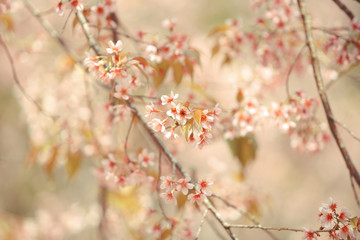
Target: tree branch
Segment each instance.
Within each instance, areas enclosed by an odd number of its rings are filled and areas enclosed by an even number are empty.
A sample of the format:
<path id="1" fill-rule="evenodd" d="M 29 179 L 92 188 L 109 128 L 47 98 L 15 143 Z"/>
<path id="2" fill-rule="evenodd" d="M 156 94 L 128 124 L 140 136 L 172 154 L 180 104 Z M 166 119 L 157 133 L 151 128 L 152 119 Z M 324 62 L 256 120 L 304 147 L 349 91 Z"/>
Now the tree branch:
<path id="1" fill-rule="evenodd" d="M 320 64 L 317 56 L 317 52 L 312 34 L 312 25 L 310 17 L 307 11 L 306 6 L 304 0 L 297 0 L 303 24 L 306 37 L 306 43 L 310 53 L 313 72 L 316 84 L 322 103 L 327 119 L 331 132 L 336 142 L 351 176 L 354 179 L 358 186 L 360 186 L 360 176 L 355 166 L 352 161 L 350 156 L 346 148 L 342 139 L 339 134 L 328 99 L 324 86 L 322 76 L 320 70 Z"/>
<path id="2" fill-rule="evenodd" d="M 348 9 L 346 5 L 341 2 L 341 0 L 333 0 L 334 3 L 348 16 L 350 20 L 353 20 L 354 18 L 354 14 Z"/>

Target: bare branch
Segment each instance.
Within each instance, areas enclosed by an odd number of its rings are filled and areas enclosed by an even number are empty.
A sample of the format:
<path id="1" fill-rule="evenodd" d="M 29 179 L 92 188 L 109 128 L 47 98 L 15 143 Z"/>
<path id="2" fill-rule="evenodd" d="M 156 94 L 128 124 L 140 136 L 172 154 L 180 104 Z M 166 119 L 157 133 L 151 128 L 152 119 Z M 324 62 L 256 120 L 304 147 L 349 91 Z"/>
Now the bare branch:
<path id="1" fill-rule="evenodd" d="M 341 2 L 341 0 L 333 0 L 334 3 L 348 16 L 350 20 L 353 20 L 354 18 L 354 14 L 349 10 L 351 9 L 348 9 L 346 5 Z"/>
<path id="2" fill-rule="evenodd" d="M 0 35 L 0 45 L 4 48 L 5 52 L 10 64 L 13 77 L 15 83 L 18 87 L 23 95 L 27 100 L 35 105 L 39 112 L 40 112 L 46 116 L 51 118 L 54 122 L 58 117 L 59 116 L 52 116 L 50 113 L 46 112 L 38 102 L 28 94 L 22 85 L 18 77 L 17 72 L 15 68 L 15 64 L 9 49 L 8 48 L 5 42 Z"/>
<path id="3" fill-rule="evenodd" d="M 325 89 L 322 77 L 320 70 L 320 64 L 317 56 L 317 52 L 312 34 L 312 25 L 311 20 L 307 11 L 306 6 L 304 0 L 297 0 L 303 23 L 306 37 L 306 43 L 310 53 L 313 71 L 313 73 L 317 87 L 327 119 L 330 129 L 335 140 L 342 155 L 351 177 L 355 180 L 358 186 L 360 186 L 360 176 L 355 166 L 352 161 L 350 156 L 346 148 L 342 139 L 339 134 L 337 127 L 334 120 L 333 113 L 331 109 Z"/>
<path id="4" fill-rule="evenodd" d="M 303 51 L 303 50 L 306 46 L 307 45 L 303 45 L 298 53 L 295 58 L 290 67 L 286 77 L 286 90 L 288 98 L 289 100 L 291 95 L 289 88 L 289 83 L 290 75 L 296 63 L 300 57 Z"/>

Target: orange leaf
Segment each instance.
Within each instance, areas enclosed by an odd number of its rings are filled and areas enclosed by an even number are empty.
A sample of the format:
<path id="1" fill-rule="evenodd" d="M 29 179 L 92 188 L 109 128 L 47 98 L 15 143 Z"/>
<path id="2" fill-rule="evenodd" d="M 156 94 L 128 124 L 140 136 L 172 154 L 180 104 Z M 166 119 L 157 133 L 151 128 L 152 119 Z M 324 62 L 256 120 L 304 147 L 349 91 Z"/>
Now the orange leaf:
<path id="1" fill-rule="evenodd" d="M 184 71 L 184 69 L 182 65 L 178 60 L 173 60 L 175 61 L 172 61 L 171 65 L 172 65 L 174 77 L 176 85 L 179 85 L 181 82 L 183 77 Z"/>
<path id="2" fill-rule="evenodd" d="M 131 59 L 139 61 L 140 64 L 144 67 L 148 65 L 147 60 L 145 58 L 141 57 L 135 57 Z"/>
<path id="3" fill-rule="evenodd" d="M 155 87 L 157 88 L 161 85 L 164 80 L 169 67 L 169 62 L 165 60 L 161 60 L 163 61 L 154 66 L 155 71 L 154 82 Z"/>
<path id="4" fill-rule="evenodd" d="M 212 57 L 218 53 L 220 49 L 220 46 L 218 42 L 215 46 L 214 44 L 214 47 L 212 49 Z"/>
<path id="5" fill-rule="evenodd" d="M 193 114 L 195 122 L 200 126 L 200 123 L 202 114 L 202 110 L 200 109 L 193 109 Z"/>
<path id="6" fill-rule="evenodd" d="M 228 25 L 221 25 L 219 26 L 218 26 L 215 28 L 210 32 L 210 36 L 215 34 L 218 33 L 226 31 L 230 29 L 230 26 Z"/>
<path id="7" fill-rule="evenodd" d="M 51 176 L 53 169 L 55 166 L 58 155 L 59 150 L 60 146 L 58 145 L 54 146 L 53 146 L 50 157 L 47 162 L 46 162 L 44 166 L 45 170 L 49 177 Z"/>
<path id="8" fill-rule="evenodd" d="M 67 155 L 66 169 L 68 173 L 69 177 L 70 178 L 71 178 L 75 175 L 79 168 L 81 163 L 82 158 L 82 154 L 81 151 L 74 152 L 73 154 L 69 148 Z"/>
<path id="9" fill-rule="evenodd" d="M 188 58 L 190 57 L 185 56 L 185 64 L 188 71 L 191 77 L 192 79 L 193 77 L 193 75 L 194 69 L 192 61 Z"/>

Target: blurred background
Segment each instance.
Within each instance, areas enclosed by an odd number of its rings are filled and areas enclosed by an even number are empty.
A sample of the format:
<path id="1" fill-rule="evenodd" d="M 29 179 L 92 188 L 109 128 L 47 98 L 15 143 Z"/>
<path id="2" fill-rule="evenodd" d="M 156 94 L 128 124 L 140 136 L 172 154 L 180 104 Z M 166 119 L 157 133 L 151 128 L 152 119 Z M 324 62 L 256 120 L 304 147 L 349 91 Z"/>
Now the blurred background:
<path id="1" fill-rule="evenodd" d="M 36 218 L 46 227 L 53 230 L 56 239 L 56 225 L 60 222 L 74 233 L 61 239 L 97 239 L 97 227 L 99 215 L 97 180 L 92 172 L 94 165 L 92 161 L 85 162 L 76 176 L 69 180 L 61 169 L 55 169 L 53 178 L 49 178 L 43 168 L 37 165 L 28 165 L 27 161 L 31 147 L 29 139 L 28 126 L 22 107 L 23 98 L 14 83 L 9 62 L 2 47 L 0 53 L 0 185 L 0 238 L 8 239 L 1 231 L 6 232 L 12 227 L 17 218 L 27 219 Z M 289 138 L 272 127 L 265 125 L 262 130 L 255 134 L 258 147 L 256 159 L 246 168 L 246 181 L 260 197 L 260 220 L 263 226 L 298 228 L 307 227 L 317 229 L 320 225 L 317 215 L 319 207 L 331 197 L 342 207 L 346 208 L 354 215 L 360 214 L 351 189 L 349 173 L 333 139 L 322 152 L 311 154 L 294 152 L 289 145 Z M 248 1 L 229 0 L 225 1 L 205 0 L 192 1 L 136 0 L 131 1 L 117 0 L 116 5 L 122 22 L 131 33 L 140 30 L 148 32 L 162 32 L 161 23 L 166 18 L 177 18 L 177 31 L 189 35 L 191 44 L 200 50 L 202 57 L 202 67 L 196 71 L 196 81 L 207 84 L 207 91 L 224 107 L 233 105 L 236 92 L 236 77 L 245 66 L 255 70 L 246 57 L 231 65 L 221 68 L 219 59 L 210 57 L 213 42 L 209 39 L 208 34 L 215 26 L 223 24 L 227 18 L 239 18 L 244 26 L 254 17 Z M 34 64 L 26 64 L 34 59 L 38 68 L 37 74 L 46 73 L 47 66 L 59 61 L 61 49 L 56 50 L 58 56 L 40 41 L 36 55 L 29 54 L 27 50 L 34 47 L 36 39 L 49 38 L 37 21 L 24 7 L 21 1 L 13 0 L 10 12 L 13 28 L 10 32 L 6 30 L 6 22 L 3 18 L 0 24 L 1 35 L 7 43 L 16 62 L 15 66 L 20 80 L 26 86 L 31 85 L 31 78 L 36 78 L 33 73 Z M 336 118 L 360 137 L 360 95 L 359 66 L 340 78 L 328 92 L 330 103 Z M 348 25 L 348 19 L 332 2 L 333 1 L 307 1 L 315 25 L 330 27 Z M 187 148 L 176 155 L 180 159 L 190 158 L 232 164 L 234 160 L 225 142 L 217 141 L 202 150 Z M 290 85 L 292 91 L 305 90 L 309 96 L 316 96 L 316 88 L 310 71 L 298 76 L 293 73 Z M 339 126 L 340 133 L 356 167 L 360 170 L 360 143 Z M 85 41 L 78 28 L 72 29 L 70 22 L 61 35 L 74 50 Z M 268 101 L 280 101 L 286 97 L 285 87 L 281 84 L 265 94 Z M 237 230 L 240 239 L 266 239 L 266 235 L 258 230 Z M 58 31 L 62 31 L 67 15 L 60 17 L 55 13 L 44 15 Z M 56 7 L 57 1 L 34 1 L 30 3 L 43 11 Z M 283 232 L 275 234 L 281 239 L 301 239 L 301 233 Z M 200 239 L 218 239 L 205 223 Z M 360 6 L 356 1 L 344 0 L 356 16 L 360 16 Z M 82 228 L 83 220 L 75 218 L 80 215 L 84 216 L 88 219 L 87 228 Z M 58 48 L 56 42 L 44 43 L 54 49 Z M 323 113 L 320 109 L 318 115 L 324 120 Z M 53 215 L 49 216 L 45 211 L 51 211 Z M 97 1 L 88 1 L 89 6 Z M 48 84 L 45 78 L 42 84 Z M 197 162 L 201 166 L 205 162 Z"/>

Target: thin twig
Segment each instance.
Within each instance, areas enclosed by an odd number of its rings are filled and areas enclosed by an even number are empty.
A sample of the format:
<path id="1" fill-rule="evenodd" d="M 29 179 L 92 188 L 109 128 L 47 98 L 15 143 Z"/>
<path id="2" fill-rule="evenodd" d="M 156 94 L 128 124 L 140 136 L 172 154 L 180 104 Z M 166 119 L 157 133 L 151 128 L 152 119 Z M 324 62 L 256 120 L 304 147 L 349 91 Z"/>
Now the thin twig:
<path id="1" fill-rule="evenodd" d="M 306 5 L 304 0 L 297 0 L 302 20 L 304 27 L 306 38 L 306 43 L 308 47 L 310 53 L 311 59 L 311 64 L 313 69 L 313 73 L 318 91 L 320 96 L 330 129 L 335 140 L 342 155 L 346 165 L 349 171 L 350 176 L 355 180 L 358 186 L 360 186 L 360 176 L 355 166 L 352 161 L 350 156 L 346 148 L 342 139 L 339 134 L 328 99 L 325 89 L 320 69 L 320 64 L 317 56 L 317 52 L 311 30 L 312 26 L 311 20 L 307 12 Z"/>
<path id="2" fill-rule="evenodd" d="M 161 150 L 159 150 L 159 154 L 158 169 L 158 174 L 157 185 L 156 187 L 157 193 L 160 209 L 163 215 L 168 222 L 173 223 L 167 215 L 162 204 L 162 201 L 160 197 L 160 184 L 161 170 L 161 157 L 162 159 L 161 152 L 162 154 Z"/>
<path id="3" fill-rule="evenodd" d="M 303 45 L 298 53 L 295 58 L 290 67 L 286 77 L 286 90 L 288 98 L 289 100 L 291 96 L 291 95 L 289 87 L 289 83 L 290 75 L 296 63 L 300 57 L 303 51 L 303 50 L 306 46 L 307 45 Z"/>
<path id="4" fill-rule="evenodd" d="M 135 115 L 133 115 L 129 126 L 128 129 L 125 139 L 124 145 L 124 149 L 125 155 L 130 162 L 131 160 L 128 154 L 128 149 L 127 144 L 128 146 L 128 141 L 132 127 L 133 124 L 135 119 Z"/>
<path id="5" fill-rule="evenodd" d="M 349 10 L 351 9 L 348 9 L 346 5 L 341 2 L 341 0 L 333 0 L 333 1 L 347 16 L 351 19 L 349 20 L 353 20 L 354 18 L 354 14 Z"/>
<path id="6" fill-rule="evenodd" d="M 251 215 L 247 212 L 243 210 L 240 209 L 233 204 L 223 198 L 222 197 L 215 194 L 212 194 L 211 198 L 212 197 L 216 198 L 220 200 L 227 206 L 234 209 L 240 213 L 242 215 L 249 219 L 252 223 L 256 225 L 260 225 L 260 223 Z M 277 240 L 278 238 L 272 233 L 265 229 L 263 229 L 272 239 Z"/>
<path id="7" fill-rule="evenodd" d="M 260 225 L 252 225 L 234 224 L 230 224 L 229 227 L 234 228 L 251 229 L 259 229 L 271 231 L 286 231 L 299 232 L 303 232 L 306 230 L 302 229 L 289 228 L 279 227 L 281 228 L 273 227 L 264 227 Z M 332 231 L 332 229 L 328 229 L 326 230 L 318 230 L 312 231 L 316 233 L 324 232 L 328 232 Z"/>
<path id="8" fill-rule="evenodd" d="M 338 124 L 352 136 L 355 140 L 360 141 L 360 138 L 346 126 L 346 125 L 334 118 L 331 118 Z"/>
<path id="9" fill-rule="evenodd" d="M 359 207 L 360 207 L 360 201 L 356 190 L 354 185 L 353 180 L 350 175 L 350 180 L 352 189 L 354 193 L 356 202 Z"/>
<path id="10" fill-rule="evenodd" d="M 208 209 L 205 209 L 205 210 L 202 216 L 199 227 L 198 228 L 195 238 L 195 240 L 198 240 L 200 234 L 202 229 L 202 227 L 205 221 L 207 213 L 208 213 Z"/>
<path id="11" fill-rule="evenodd" d="M 99 204 L 101 207 L 101 217 L 99 225 L 99 230 L 100 240 L 107 240 L 106 231 L 106 221 L 107 201 L 106 197 L 107 195 L 107 191 L 106 187 L 102 186 L 100 186 L 99 199 Z"/>
<path id="12" fill-rule="evenodd" d="M 25 88 L 22 85 L 18 77 L 17 72 L 15 68 L 15 64 L 9 49 L 6 44 L 5 42 L 0 35 L 0 45 L 4 48 L 5 52 L 6 55 L 9 61 L 12 73 L 13 79 L 15 83 L 18 87 L 23 95 L 29 102 L 33 103 L 38 110 L 40 112 L 46 116 L 50 118 L 54 121 L 58 118 L 58 116 L 54 116 L 44 110 L 40 104 L 26 92 Z"/>

